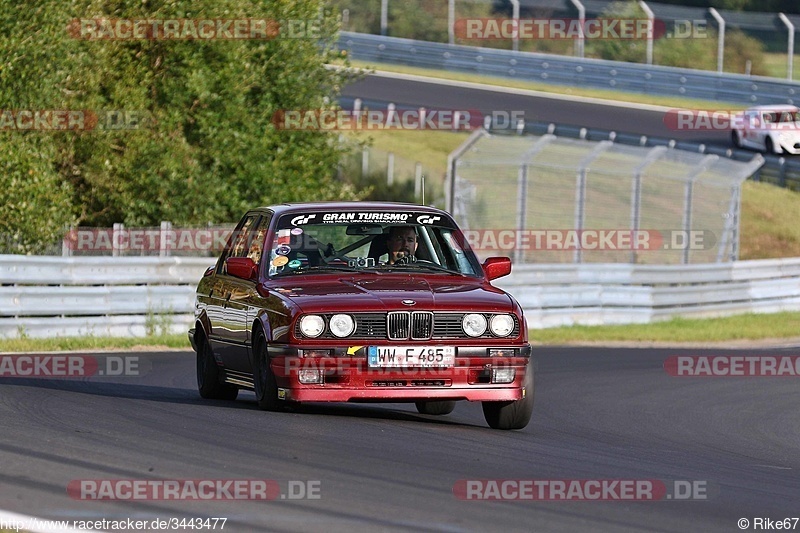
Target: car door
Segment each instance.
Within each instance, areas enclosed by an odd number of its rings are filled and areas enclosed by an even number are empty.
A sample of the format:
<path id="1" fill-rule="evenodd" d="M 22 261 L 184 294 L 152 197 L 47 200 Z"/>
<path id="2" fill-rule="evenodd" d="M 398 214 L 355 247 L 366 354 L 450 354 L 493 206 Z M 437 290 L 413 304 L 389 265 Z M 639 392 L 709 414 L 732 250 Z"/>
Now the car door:
<path id="1" fill-rule="evenodd" d="M 230 257 L 243 256 L 247 248 L 252 229 L 258 220 L 260 215 L 256 213 L 247 213 L 240 222 L 232 234 L 226 247 L 218 263 L 212 288 L 208 299 L 207 314 L 210 325 L 209 342 L 217 360 L 223 362 L 227 369 L 237 358 L 235 341 L 236 337 L 235 333 L 232 329 L 231 315 L 228 311 L 228 303 L 232 295 L 236 278 L 227 274 L 225 261 Z"/>
<path id="2" fill-rule="evenodd" d="M 237 371 L 250 373 L 250 368 L 248 346 L 251 340 L 251 330 L 250 326 L 257 313 L 256 304 L 261 299 L 257 291 L 257 279 L 251 279 L 247 280 L 228 275 L 226 279 L 226 291 L 223 307 L 225 330 L 228 336 L 228 351 L 225 363 L 226 367 Z M 264 249 L 267 232 L 271 218 L 269 214 L 263 214 L 249 232 L 246 242 L 246 246 L 233 250 L 230 257 L 248 257 L 254 261 L 259 271 Z"/>

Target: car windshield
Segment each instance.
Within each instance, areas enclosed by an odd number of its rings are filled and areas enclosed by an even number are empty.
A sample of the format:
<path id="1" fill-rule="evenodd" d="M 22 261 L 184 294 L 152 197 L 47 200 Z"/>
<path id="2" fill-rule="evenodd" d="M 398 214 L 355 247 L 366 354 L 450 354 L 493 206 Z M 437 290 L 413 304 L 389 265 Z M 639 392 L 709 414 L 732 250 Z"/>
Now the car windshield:
<path id="1" fill-rule="evenodd" d="M 482 276 L 481 266 L 450 218 L 437 213 L 369 211 L 364 212 L 333 211 L 286 214 L 279 219 L 269 255 L 269 277 L 325 272 L 382 272 L 393 271 L 455 274 L 470 276 Z"/>

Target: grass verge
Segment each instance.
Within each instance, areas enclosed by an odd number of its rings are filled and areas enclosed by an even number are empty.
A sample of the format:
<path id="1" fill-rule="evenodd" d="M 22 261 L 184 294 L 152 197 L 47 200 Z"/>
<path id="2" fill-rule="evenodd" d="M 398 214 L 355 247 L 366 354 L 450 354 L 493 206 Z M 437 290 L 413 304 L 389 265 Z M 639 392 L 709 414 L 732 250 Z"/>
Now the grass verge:
<path id="1" fill-rule="evenodd" d="M 38 352 L 119 349 L 134 350 L 144 348 L 152 349 L 165 348 L 183 348 L 190 349 L 190 344 L 186 334 L 177 335 L 157 335 L 145 337 L 128 338 L 118 337 L 98 337 L 94 336 L 80 337 L 63 337 L 43 339 L 24 338 L 14 339 L 0 339 L 0 352 Z"/>
<path id="2" fill-rule="evenodd" d="M 575 326 L 530 330 L 530 341 L 548 345 L 557 345 L 584 342 L 608 342 L 627 341 L 650 342 L 720 342 L 742 340 L 780 339 L 800 336 L 800 312 L 785 312 L 773 314 L 749 314 L 730 317 L 703 319 L 692 319 L 676 318 L 668 321 L 651 324 L 608 326 Z M 43 339 L 12 339 L 0 340 L 0 352 L 31 352 L 80 350 L 120 349 L 133 350 L 144 347 L 155 348 L 191 348 L 186 335 L 167 335 L 142 338 L 123 338 L 99 337 Z"/>
<path id="3" fill-rule="evenodd" d="M 773 314 L 748 314 L 729 317 L 704 319 L 693 319 L 677 318 L 667 321 L 650 324 L 607 326 L 581 326 L 561 327 L 529 331 L 531 341 L 548 345 L 568 344 L 578 342 L 630 341 L 649 342 L 719 342 L 741 340 L 780 339 L 800 336 L 800 312 L 784 312 Z"/>

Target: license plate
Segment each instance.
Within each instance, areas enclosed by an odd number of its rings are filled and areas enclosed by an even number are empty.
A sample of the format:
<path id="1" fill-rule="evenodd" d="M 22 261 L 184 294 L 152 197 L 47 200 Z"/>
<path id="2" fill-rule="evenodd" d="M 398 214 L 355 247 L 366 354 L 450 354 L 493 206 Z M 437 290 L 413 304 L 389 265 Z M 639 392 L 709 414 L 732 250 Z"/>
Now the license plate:
<path id="1" fill-rule="evenodd" d="M 382 346 L 368 346 L 368 363 L 370 367 L 453 367 L 455 363 L 455 346 L 444 347 Z"/>

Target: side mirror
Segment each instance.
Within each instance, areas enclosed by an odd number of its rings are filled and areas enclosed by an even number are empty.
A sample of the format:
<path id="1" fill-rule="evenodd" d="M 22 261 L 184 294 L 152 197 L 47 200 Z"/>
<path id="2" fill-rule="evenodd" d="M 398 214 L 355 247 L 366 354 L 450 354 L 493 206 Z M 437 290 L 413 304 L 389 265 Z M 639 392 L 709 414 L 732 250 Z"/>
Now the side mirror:
<path id="1" fill-rule="evenodd" d="M 248 257 L 234 257 L 226 259 L 226 269 L 228 274 L 235 277 L 247 280 L 251 280 L 255 278 L 257 273 L 257 268 L 255 262 Z"/>
<path id="2" fill-rule="evenodd" d="M 487 277 L 490 281 L 510 274 L 511 270 L 511 259 L 507 257 L 490 257 L 485 260 L 482 266 Z"/>

